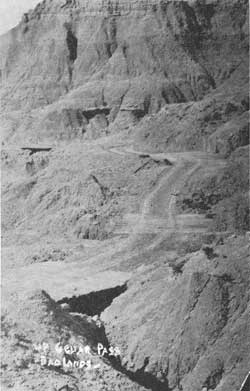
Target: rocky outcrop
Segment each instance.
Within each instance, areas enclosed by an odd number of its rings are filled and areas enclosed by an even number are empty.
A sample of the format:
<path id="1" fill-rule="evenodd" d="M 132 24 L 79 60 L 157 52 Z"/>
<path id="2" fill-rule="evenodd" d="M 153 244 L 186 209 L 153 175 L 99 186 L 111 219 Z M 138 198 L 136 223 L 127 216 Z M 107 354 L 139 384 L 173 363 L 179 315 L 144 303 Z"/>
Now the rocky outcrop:
<path id="1" fill-rule="evenodd" d="M 6 306 L 3 317 L 4 335 L 4 384 L 18 391 L 33 389 L 47 390 L 51 388 L 108 391 L 124 390 L 181 391 L 237 391 L 249 370 L 249 249 L 248 245 L 249 217 L 248 51 L 248 0 L 45 0 L 23 17 L 19 25 L 0 38 L 2 115 L 1 120 L 4 147 L 2 151 L 2 226 Z M 30 349 L 34 339 L 49 339 L 53 344 L 61 335 L 71 342 L 88 339 L 92 344 L 101 341 L 121 347 L 121 359 L 102 362 L 98 374 L 67 373 L 42 369 L 32 361 Z M 30 293 L 38 284 L 44 291 Z M 12 354 L 18 346 L 18 362 Z M 116 273 L 124 278 L 118 283 Z"/>
<path id="2" fill-rule="evenodd" d="M 249 310 L 247 294 L 249 274 L 249 265 L 246 259 L 248 248 L 247 240 L 231 238 L 222 245 L 218 245 L 213 247 L 213 256 L 207 256 L 204 250 L 182 258 L 182 269 L 175 266 L 181 263 L 180 258 L 171 259 L 160 253 L 144 254 L 136 258 L 141 271 L 129 285 L 127 292 L 115 299 L 111 307 L 106 309 L 102 315 L 108 337 L 112 341 L 119 341 L 124 356 L 122 364 L 128 370 L 135 373 L 150 373 L 162 383 L 162 387 L 155 390 L 178 390 L 189 391 L 214 390 L 219 391 L 238 390 L 248 372 L 249 358 L 249 328 L 246 320 L 249 315 Z M 148 258 L 147 268 L 144 264 Z"/>
<path id="3" fill-rule="evenodd" d="M 134 1 L 129 3 L 122 1 L 69 1 L 63 0 L 50 2 L 45 0 L 23 18 L 19 25 L 0 39 L 2 86 L 2 103 L 6 113 L 2 120 L 5 124 L 6 139 L 19 142 L 25 138 L 34 142 L 47 139 L 54 140 L 88 137 L 98 137 L 107 132 L 106 128 L 110 127 L 110 131 L 117 131 L 135 125 L 147 114 L 156 114 L 163 106 L 190 101 L 197 101 L 210 91 L 219 86 L 237 69 L 246 55 L 247 35 L 247 0 L 214 1 Z M 101 110 L 105 106 L 110 108 L 110 113 L 102 113 L 86 130 L 89 118 L 84 115 L 89 110 Z M 24 120 L 19 117 L 18 110 L 27 110 L 28 114 Z"/>
<path id="4" fill-rule="evenodd" d="M 8 368 L 1 378 L 2 389 L 10 388 L 23 391 L 35 387 L 42 390 L 62 389 L 75 390 L 80 386 L 83 391 L 90 389 L 98 391 L 104 391 L 107 384 L 114 390 L 119 390 L 118 382 L 127 391 L 145 391 L 146 389 L 113 368 L 100 356 L 95 353 L 99 342 L 108 347 L 106 338 L 102 328 L 98 327 L 93 318 L 86 316 L 74 316 L 59 305 L 43 290 L 35 290 L 28 294 L 12 295 L 5 299 L 8 308 L 3 308 L 2 314 L 1 343 L 3 348 L 2 361 L 2 368 Z M 95 365 L 101 371 L 97 376 L 93 375 Z M 74 362 L 81 362 L 82 368 L 72 366 Z M 69 354 L 73 347 L 79 351 Z M 91 364 L 91 370 L 86 370 L 87 366 Z M 19 377 L 15 377 L 14 373 L 19 373 Z M 40 364 L 43 356 L 43 365 Z M 73 363 L 71 368 L 69 362 Z"/>

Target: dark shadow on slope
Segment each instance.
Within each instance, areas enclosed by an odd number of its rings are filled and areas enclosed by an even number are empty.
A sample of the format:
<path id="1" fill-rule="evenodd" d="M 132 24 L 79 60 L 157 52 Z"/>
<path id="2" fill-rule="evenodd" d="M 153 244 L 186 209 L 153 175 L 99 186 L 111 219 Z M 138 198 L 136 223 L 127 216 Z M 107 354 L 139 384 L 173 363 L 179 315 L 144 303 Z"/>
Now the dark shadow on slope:
<path id="1" fill-rule="evenodd" d="M 148 372 L 145 372 L 145 369 L 149 362 L 149 357 L 145 358 L 143 367 L 138 370 L 134 372 L 128 370 L 122 366 L 120 360 L 116 358 L 112 357 L 109 357 L 109 361 L 113 368 L 125 375 L 131 380 L 136 383 L 152 391 L 170 391 L 167 379 L 166 380 L 162 382 L 159 380 L 152 374 Z"/>
<path id="2" fill-rule="evenodd" d="M 74 62 L 76 60 L 77 56 L 77 47 L 78 41 L 77 39 L 71 30 L 70 29 L 67 31 L 67 35 L 66 40 L 69 53 L 69 57 L 70 61 Z"/>
<path id="3" fill-rule="evenodd" d="M 67 303 L 69 307 L 68 311 L 73 313 L 86 314 L 90 316 L 99 315 L 108 307 L 110 306 L 113 300 L 127 290 L 127 284 L 125 284 L 111 288 L 89 293 L 89 294 L 78 296 L 79 297 L 74 296 L 70 298 L 65 297 L 56 303 L 61 304 Z M 152 391 L 168 391 L 169 389 L 167 380 L 163 382 L 159 381 L 155 376 L 145 371 L 145 369 L 149 362 L 148 358 L 145 359 L 143 367 L 134 372 L 131 371 L 122 366 L 120 357 L 104 355 L 106 363 L 110 364 L 114 369 L 128 377 L 132 381 Z M 99 340 L 101 340 L 104 347 L 108 350 L 110 345 L 105 329 L 105 325 L 101 324 L 97 331 L 100 333 Z"/>
<path id="4" fill-rule="evenodd" d="M 79 313 L 86 314 L 90 316 L 99 315 L 109 306 L 110 306 L 113 300 L 118 296 L 123 293 L 127 290 L 127 284 L 126 284 L 112 288 L 102 290 L 95 292 L 90 292 L 89 294 L 77 296 L 74 296 L 70 298 L 65 297 L 57 302 L 61 304 L 65 303 L 69 305 L 69 311 Z"/>
<path id="5" fill-rule="evenodd" d="M 104 107 L 99 107 L 89 108 L 82 111 L 83 116 L 89 121 L 91 119 L 98 115 L 103 114 L 106 116 L 108 116 L 110 113 L 111 109 L 108 107 L 102 106 Z"/>

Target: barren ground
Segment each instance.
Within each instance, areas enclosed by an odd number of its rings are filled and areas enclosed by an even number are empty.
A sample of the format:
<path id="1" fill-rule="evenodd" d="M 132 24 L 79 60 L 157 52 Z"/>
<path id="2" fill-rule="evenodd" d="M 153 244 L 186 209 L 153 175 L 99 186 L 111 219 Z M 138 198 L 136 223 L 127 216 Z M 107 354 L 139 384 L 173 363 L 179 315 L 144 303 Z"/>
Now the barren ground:
<path id="1" fill-rule="evenodd" d="M 238 391 L 249 370 L 250 356 L 250 316 L 249 207 L 249 131 L 248 28 L 246 0 L 174 1 L 130 2 L 112 1 L 104 8 L 100 1 L 74 0 L 46 0 L 25 15 L 18 26 L 0 38 L 1 69 L 2 187 L 2 347 L 1 373 L 3 390 L 24 391 L 119 391 Z M 57 343 L 87 347 L 91 350 L 71 354 L 53 349 Z M 55 365 L 55 360 L 80 360 L 85 362 L 83 369 Z M 52 365 L 41 365 L 41 343 L 48 343 L 51 349 L 46 355 L 52 359 Z M 109 350 L 104 355 L 98 354 L 98 342 Z M 108 355 L 110 346 L 119 348 L 119 354 Z M 86 363 L 91 357 L 91 369 Z"/>

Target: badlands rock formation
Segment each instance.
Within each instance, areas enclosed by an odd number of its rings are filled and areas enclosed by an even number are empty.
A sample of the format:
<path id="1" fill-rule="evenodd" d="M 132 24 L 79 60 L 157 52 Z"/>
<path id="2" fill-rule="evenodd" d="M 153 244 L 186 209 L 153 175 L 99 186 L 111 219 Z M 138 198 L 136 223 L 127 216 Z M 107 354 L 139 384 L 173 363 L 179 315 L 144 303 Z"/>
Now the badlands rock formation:
<path id="1" fill-rule="evenodd" d="M 249 191 L 248 2 L 243 0 L 45 0 L 23 16 L 18 25 L 0 38 L 2 161 L 2 244 L 3 283 L 2 370 L 3 389 L 24 390 L 83 390 L 222 391 L 238 391 L 250 368 L 249 289 L 250 272 L 249 253 Z M 34 358 L 33 344 L 42 342 L 90 344 L 97 369 L 92 371 L 41 366 Z M 121 357 L 99 357 L 96 348 L 97 344 L 120 346 Z"/>

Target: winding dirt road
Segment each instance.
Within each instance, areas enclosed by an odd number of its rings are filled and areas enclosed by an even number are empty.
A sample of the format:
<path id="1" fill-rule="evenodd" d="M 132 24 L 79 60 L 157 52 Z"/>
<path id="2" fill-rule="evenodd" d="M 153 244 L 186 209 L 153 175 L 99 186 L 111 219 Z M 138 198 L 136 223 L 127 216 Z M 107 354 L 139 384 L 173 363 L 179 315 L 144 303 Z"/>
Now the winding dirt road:
<path id="1" fill-rule="evenodd" d="M 204 233 L 209 231 L 211 224 L 211 220 L 200 214 L 178 214 L 176 208 L 176 199 L 178 194 L 189 179 L 197 172 L 203 169 L 211 171 L 216 170 L 225 166 L 226 162 L 217 155 L 200 151 L 168 153 L 148 154 L 128 148 L 120 148 L 114 147 L 108 149 L 110 152 L 122 155 L 134 154 L 147 157 L 156 161 L 165 162 L 167 166 L 162 172 L 157 182 L 151 192 L 146 196 L 138 214 L 126 214 L 121 225 L 117 230 L 117 234 L 126 235 L 130 236 L 130 238 L 134 238 L 142 234 L 160 234 L 158 241 L 165 235 L 170 232 L 175 232 L 179 234 L 200 233 Z"/>
<path id="2" fill-rule="evenodd" d="M 167 153 L 161 154 L 148 154 L 124 148 L 110 147 L 104 151 L 101 147 L 102 153 L 115 153 L 121 155 L 136 154 L 166 164 L 153 187 L 142 203 L 138 213 L 125 215 L 121 224 L 116 230 L 116 237 L 99 245 L 95 244 L 83 263 L 79 255 L 79 261 L 73 261 L 69 263 L 55 262 L 37 263 L 19 267 L 17 273 L 13 273 L 11 269 L 4 274 L 3 283 L 7 296 L 12 292 L 28 292 L 35 288 L 45 289 L 56 301 L 64 296 L 70 297 L 74 295 L 78 296 L 102 289 L 108 289 L 125 284 L 131 277 L 131 272 L 116 270 L 117 260 L 127 256 L 129 248 L 130 256 L 138 254 L 141 250 L 138 241 L 142 240 L 143 246 L 143 251 L 153 248 L 172 235 L 188 236 L 188 234 L 209 232 L 210 220 L 201 215 L 195 214 L 178 214 L 176 206 L 176 196 L 182 189 L 185 183 L 199 170 L 203 169 L 212 171 L 225 166 L 225 161 L 212 154 L 201 152 Z M 114 272 L 109 272 L 114 266 Z"/>

